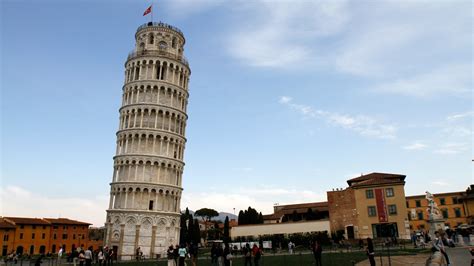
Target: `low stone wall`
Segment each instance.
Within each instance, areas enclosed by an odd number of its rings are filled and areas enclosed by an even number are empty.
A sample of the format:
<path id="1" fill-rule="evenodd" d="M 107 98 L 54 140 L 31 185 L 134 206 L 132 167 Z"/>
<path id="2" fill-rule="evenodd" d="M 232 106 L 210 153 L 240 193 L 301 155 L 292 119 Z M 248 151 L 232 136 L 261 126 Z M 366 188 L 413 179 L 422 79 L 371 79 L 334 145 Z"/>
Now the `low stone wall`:
<path id="1" fill-rule="evenodd" d="M 285 234 L 317 232 L 322 232 L 326 231 L 330 234 L 330 224 L 329 220 L 320 220 L 316 221 L 310 221 L 292 222 L 284 223 L 268 224 L 248 225 L 236 226 L 232 227 L 230 234 L 232 238 L 246 236 L 272 235 L 273 234 Z"/>

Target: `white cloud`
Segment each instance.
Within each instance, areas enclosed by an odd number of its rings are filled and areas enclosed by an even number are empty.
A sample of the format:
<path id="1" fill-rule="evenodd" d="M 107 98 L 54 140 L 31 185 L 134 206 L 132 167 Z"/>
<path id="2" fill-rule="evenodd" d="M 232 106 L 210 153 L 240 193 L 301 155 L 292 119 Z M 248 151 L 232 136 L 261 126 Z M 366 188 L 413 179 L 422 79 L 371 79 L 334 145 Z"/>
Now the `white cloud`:
<path id="1" fill-rule="evenodd" d="M 18 186 L 7 186 L 0 189 L 0 198 L 2 202 L 0 212 L 2 216 L 46 217 L 61 217 L 73 219 L 91 223 L 95 226 L 103 226 L 105 221 L 106 213 L 105 211 L 108 205 L 108 198 L 104 197 L 87 198 L 65 197 L 61 198 L 57 197 L 52 197 L 39 193 L 33 192 Z"/>
<path id="2" fill-rule="evenodd" d="M 408 150 L 422 150 L 427 148 L 427 145 L 420 142 L 415 142 L 411 144 L 403 147 L 403 149 Z"/>
<path id="3" fill-rule="evenodd" d="M 437 186 L 441 186 L 445 187 L 451 185 L 447 182 L 443 181 L 435 181 L 433 182 L 432 183 L 432 184 Z"/>
<path id="4" fill-rule="evenodd" d="M 227 45 L 231 55 L 250 65 L 260 67 L 293 68 L 312 63 L 314 45 L 308 45 L 308 40 L 334 34 L 340 30 L 347 20 L 347 1 L 334 1 L 330 2 L 324 1 L 299 2 L 281 1 L 253 1 L 242 10 L 241 19 L 236 27 L 228 37 Z"/>
<path id="5" fill-rule="evenodd" d="M 471 6 L 468 2 L 384 1 L 365 3 L 361 5 L 354 5 L 347 1 L 254 1 L 241 3 L 241 7 L 237 9 L 239 21 L 229 27 L 225 44 L 231 55 L 245 64 L 257 67 L 312 71 L 320 69 L 329 70 L 361 77 L 369 79 L 374 85 L 368 87 L 384 93 L 393 93 L 408 96 L 422 97 L 449 94 L 463 95 L 470 90 L 472 63 L 470 59 L 471 47 Z"/>
<path id="6" fill-rule="evenodd" d="M 374 90 L 383 92 L 387 92 L 411 96 L 422 97 L 443 94 L 450 94 L 459 95 L 466 94 L 471 90 L 472 66 L 468 64 L 464 64 L 462 65 L 454 65 L 444 66 L 441 68 L 432 70 L 428 73 L 417 74 L 417 75 L 411 77 L 399 79 L 376 85 Z"/>
<path id="7" fill-rule="evenodd" d="M 470 148 L 469 147 L 468 143 L 444 143 L 446 144 L 441 144 L 434 152 L 434 153 L 448 155 L 458 154 L 462 152 L 466 151 Z"/>
<path id="8" fill-rule="evenodd" d="M 317 110 L 310 106 L 294 103 L 291 97 L 285 96 L 281 96 L 279 100 L 280 104 L 287 106 L 298 112 L 305 117 L 310 118 L 318 118 L 323 120 L 332 125 L 353 131 L 363 136 L 387 139 L 392 139 L 396 137 L 397 127 L 391 124 L 386 124 L 378 119 L 364 115 L 355 115 L 341 114 L 334 112 L 330 112 L 322 110 Z"/>
<path id="9" fill-rule="evenodd" d="M 468 112 L 459 113 L 450 115 L 446 117 L 446 120 L 449 121 L 458 121 L 462 119 L 468 118 L 472 119 L 472 117 L 474 113 L 473 111 L 466 111 Z"/>

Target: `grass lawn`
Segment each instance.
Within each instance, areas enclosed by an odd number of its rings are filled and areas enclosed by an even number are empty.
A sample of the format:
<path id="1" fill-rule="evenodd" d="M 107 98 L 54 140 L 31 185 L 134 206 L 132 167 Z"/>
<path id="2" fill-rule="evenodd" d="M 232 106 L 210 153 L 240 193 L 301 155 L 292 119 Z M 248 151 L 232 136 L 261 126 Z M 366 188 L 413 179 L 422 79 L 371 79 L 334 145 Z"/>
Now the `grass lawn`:
<path id="1" fill-rule="evenodd" d="M 287 254 L 283 255 L 263 255 L 260 261 L 260 266 L 287 266 L 312 265 L 314 261 L 312 254 L 296 254 L 292 255 Z M 353 266 L 352 261 L 358 262 L 366 259 L 366 254 L 363 252 L 354 252 L 350 253 L 323 253 L 322 260 L 324 266 Z M 118 263 L 121 266 L 167 266 L 167 261 L 158 261 L 129 262 Z M 242 257 L 237 257 L 233 259 L 233 266 L 245 265 Z M 197 265 L 211 265 L 210 259 L 206 258 L 199 258 Z M 189 261 L 187 261 L 187 266 L 191 265 Z"/>
<path id="2" fill-rule="evenodd" d="M 261 257 L 260 266 L 301 266 L 312 265 L 314 261 L 312 254 L 307 253 L 299 254 L 299 253 L 291 255 L 287 254 L 271 254 L 269 253 Z M 352 266 L 354 261 L 356 263 L 366 259 L 366 253 L 362 251 L 346 252 L 341 252 L 328 253 L 323 253 L 322 260 L 323 265 L 328 266 Z M 147 261 L 137 262 L 133 261 L 127 262 L 118 262 L 119 266 L 166 266 L 167 262 L 165 260 L 153 261 L 149 260 Z M 429 252 L 429 250 L 421 249 L 408 249 L 400 250 L 391 250 L 389 255 L 394 256 L 413 255 L 419 253 Z M 207 256 L 203 255 L 198 259 L 198 265 L 211 265 L 211 261 Z M 233 258 L 233 266 L 245 265 L 242 257 L 238 256 Z M 387 256 L 387 250 L 380 251 L 376 251 L 377 257 L 381 255 L 383 256 Z M 187 266 L 192 265 L 188 259 Z"/>

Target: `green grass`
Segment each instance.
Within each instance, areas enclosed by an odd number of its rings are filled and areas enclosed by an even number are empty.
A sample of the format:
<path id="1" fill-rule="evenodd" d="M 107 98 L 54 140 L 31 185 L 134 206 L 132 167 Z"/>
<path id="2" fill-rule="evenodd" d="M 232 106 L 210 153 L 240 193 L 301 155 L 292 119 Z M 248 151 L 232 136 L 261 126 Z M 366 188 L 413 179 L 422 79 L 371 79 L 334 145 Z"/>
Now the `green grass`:
<path id="1" fill-rule="evenodd" d="M 312 265 L 314 261 L 312 254 L 296 254 L 292 255 L 287 254 L 283 255 L 263 255 L 260 261 L 260 266 L 295 266 Z M 323 253 L 322 260 L 324 266 L 353 266 L 352 261 L 357 262 L 366 259 L 366 254 L 363 252 L 354 252 L 350 253 Z M 127 262 L 120 263 L 120 266 L 166 266 L 168 262 L 160 260 L 160 261 Z M 245 265 L 242 257 L 237 257 L 233 259 L 233 266 Z M 211 265 L 210 259 L 206 258 L 199 258 L 197 265 Z M 187 265 L 191 265 L 188 260 Z"/>
<path id="2" fill-rule="evenodd" d="M 299 253 L 291 255 L 286 253 L 274 254 L 268 253 L 262 257 L 260 261 L 260 266 L 301 266 L 312 265 L 314 261 L 312 254 L 306 253 L 301 254 Z M 338 250 L 337 252 L 327 253 L 323 253 L 322 258 L 323 265 L 328 266 L 352 266 L 354 261 L 356 263 L 361 261 L 367 259 L 365 251 L 343 252 Z M 166 266 L 167 262 L 164 260 L 155 261 L 147 261 L 137 262 L 133 261 L 129 262 L 120 262 L 118 266 Z M 395 250 L 390 250 L 390 255 L 393 256 L 416 255 L 415 254 L 429 252 L 429 250 L 421 249 L 397 249 Z M 202 255 L 198 261 L 198 265 L 203 266 L 211 265 L 211 261 L 206 255 Z M 233 258 L 233 266 L 237 266 L 244 265 L 243 257 L 238 256 Z M 387 256 L 387 250 L 382 251 L 378 250 L 377 252 L 377 257 L 381 255 Z M 188 259 L 187 266 L 192 265 Z"/>

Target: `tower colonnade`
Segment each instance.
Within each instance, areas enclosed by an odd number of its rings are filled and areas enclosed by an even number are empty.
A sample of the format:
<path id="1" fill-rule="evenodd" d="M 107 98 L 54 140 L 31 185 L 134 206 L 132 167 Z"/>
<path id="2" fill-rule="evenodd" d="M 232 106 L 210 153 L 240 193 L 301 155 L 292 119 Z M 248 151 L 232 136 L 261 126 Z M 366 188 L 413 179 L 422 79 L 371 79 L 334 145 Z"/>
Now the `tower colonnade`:
<path id="1" fill-rule="evenodd" d="M 153 257 L 157 254 L 165 255 L 168 246 L 178 244 L 180 224 L 180 203 L 182 192 L 182 178 L 184 166 L 185 134 L 187 119 L 188 90 L 190 71 L 189 65 L 183 54 L 185 40 L 181 30 L 162 22 L 145 24 L 137 28 L 135 49 L 128 55 L 125 65 L 125 78 L 122 90 L 122 104 L 119 110 L 120 117 L 117 134 L 116 149 L 106 225 L 107 231 L 105 243 L 115 249 L 119 257 L 123 259 L 132 258 L 139 246 L 145 256 Z"/>

